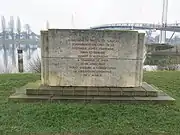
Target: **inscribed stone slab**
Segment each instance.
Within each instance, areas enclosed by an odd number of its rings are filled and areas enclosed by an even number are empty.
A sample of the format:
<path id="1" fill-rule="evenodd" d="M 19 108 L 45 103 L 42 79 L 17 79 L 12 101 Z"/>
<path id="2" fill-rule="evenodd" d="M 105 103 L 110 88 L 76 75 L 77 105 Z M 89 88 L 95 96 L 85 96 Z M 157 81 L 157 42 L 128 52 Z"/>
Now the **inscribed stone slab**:
<path id="1" fill-rule="evenodd" d="M 48 39 L 42 41 L 42 50 L 46 52 L 42 54 L 43 71 L 43 83 L 52 86 L 100 86 L 123 87 L 139 87 L 142 83 L 142 78 L 140 74 L 142 69 L 142 65 L 144 40 L 144 34 L 140 34 L 134 31 L 105 31 L 83 30 L 60 30 L 52 29 L 48 31 L 48 35 L 46 32 L 44 35 Z M 41 34 L 43 35 L 43 32 Z"/>

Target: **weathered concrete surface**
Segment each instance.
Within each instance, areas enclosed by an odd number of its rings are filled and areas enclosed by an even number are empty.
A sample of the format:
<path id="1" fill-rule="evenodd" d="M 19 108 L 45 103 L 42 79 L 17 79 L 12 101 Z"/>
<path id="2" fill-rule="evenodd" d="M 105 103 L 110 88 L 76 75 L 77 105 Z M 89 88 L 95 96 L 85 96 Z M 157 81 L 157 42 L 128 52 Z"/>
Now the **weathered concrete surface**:
<path id="1" fill-rule="evenodd" d="M 58 86 L 54 87 L 41 85 L 39 81 L 32 83 L 28 83 L 28 84 L 18 89 L 14 94 L 9 97 L 9 101 L 18 102 L 32 102 L 47 101 L 51 102 L 58 101 L 62 102 L 63 101 L 70 101 L 74 102 L 78 101 L 85 102 L 91 102 L 112 103 L 110 102 L 117 103 L 154 103 L 173 104 L 175 103 L 175 99 L 169 96 L 161 90 L 152 85 L 150 85 L 145 82 L 144 81 L 141 87 L 130 88 L 100 87 L 66 87 Z"/>
<path id="2" fill-rule="evenodd" d="M 142 85 L 142 75 L 144 44 L 144 34 L 140 34 L 134 31 L 105 31 L 83 30 L 50 29 L 50 30 L 41 32 L 42 64 L 42 84 L 52 86 L 96 86 L 119 87 L 137 87 Z"/>
<path id="3" fill-rule="evenodd" d="M 43 86 L 38 83 L 40 82 L 35 82 L 34 84 L 32 83 L 31 85 L 29 84 L 21 88 L 24 89 L 26 89 L 25 90 L 24 94 L 29 95 L 43 95 L 62 96 L 100 96 L 104 97 L 102 96 L 108 97 L 106 96 L 113 97 L 135 97 L 133 96 L 140 97 L 157 97 L 160 90 L 159 91 L 150 85 L 145 82 L 144 81 L 141 87 L 126 88 L 118 87 L 87 87 L 77 86 L 79 87 L 73 86 L 74 87 L 69 86 L 65 87 L 59 86 L 54 87 L 48 86 Z M 20 90 L 20 93 L 22 93 L 22 90 Z M 16 91 L 16 93 L 19 93 L 19 91 Z"/>
<path id="4" fill-rule="evenodd" d="M 69 102 L 80 102 L 87 103 L 85 102 L 94 103 L 122 103 L 143 104 L 147 103 L 160 104 L 175 104 L 175 100 L 171 97 L 167 95 L 160 95 L 157 97 L 112 97 L 102 97 L 84 96 L 85 97 L 79 96 L 81 97 L 73 96 L 53 96 L 54 97 L 50 96 L 44 95 L 39 96 L 35 95 L 36 96 L 32 95 L 31 96 L 23 94 L 16 93 L 12 95 L 11 95 L 9 99 L 9 101 L 16 102 L 40 102 L 44 101 L 49 102 L 64 102 L 62 101 Z"/>

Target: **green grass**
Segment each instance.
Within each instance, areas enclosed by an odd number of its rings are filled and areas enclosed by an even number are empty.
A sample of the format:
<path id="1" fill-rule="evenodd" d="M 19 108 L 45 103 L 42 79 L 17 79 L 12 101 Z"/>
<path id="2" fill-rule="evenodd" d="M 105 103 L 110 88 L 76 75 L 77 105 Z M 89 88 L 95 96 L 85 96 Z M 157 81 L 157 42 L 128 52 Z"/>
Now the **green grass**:
<path id="1" fill-rule="evenodd" d="M 144 72 L 144 80 L 156 86 L 165 91 L 170 95 L 176 99 L 176 105 L 152 105 L 148 104 L 140 105 L 129 105 L 121 104 L 117 105 L 109 104 L 75 104 L 45 103 L 8 103 L 7 100 L 8 96 L 13 92 L 12 88 L 16 87 L 20 87 L 24 85 L 29 82 L 35 81 L 41 78 L 40 76 L 35 74 L 20 74 L 0 75 L 0 135 L 12 134 L 29 133 L 45 133 L 67 133 L 70 135 L 70 133 L 75 134 L 82 133 L 80 134 L 99 135 L 114 135 L 112 134 L 123 135 L 180 135 L 180 130 L 179 126 L 180 120 L 180 72 Z"/>

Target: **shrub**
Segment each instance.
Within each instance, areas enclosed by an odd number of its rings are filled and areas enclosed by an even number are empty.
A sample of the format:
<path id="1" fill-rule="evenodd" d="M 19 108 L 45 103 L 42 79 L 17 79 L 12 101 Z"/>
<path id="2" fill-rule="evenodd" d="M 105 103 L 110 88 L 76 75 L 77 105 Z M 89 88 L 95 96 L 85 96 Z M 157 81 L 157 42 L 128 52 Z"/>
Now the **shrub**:
<path id="1" fill-rule="evenodd" d="M 40 73 L 41 71 L 41 60 L 39 56 L 35 57 L 37 58 L 32 59 L 32 61 L 30 61 L 29 66 L 30 73 L 31 72 L 36 73 Z"/>

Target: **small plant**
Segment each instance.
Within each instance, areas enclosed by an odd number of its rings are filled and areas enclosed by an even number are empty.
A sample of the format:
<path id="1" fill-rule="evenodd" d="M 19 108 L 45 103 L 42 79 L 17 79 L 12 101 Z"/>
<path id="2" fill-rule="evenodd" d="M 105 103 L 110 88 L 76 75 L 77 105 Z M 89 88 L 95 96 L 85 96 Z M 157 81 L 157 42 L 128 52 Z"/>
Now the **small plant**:
<path id="1" fill-rule="evenodd" d="M 30 61 L 29 66 L 30 73 L 31 72 L 36 73 L 40 73 L 41 71 L 41 60 L 39 56 L 35 57 L 37 58 L 32 59 L 32 61 Z"/>

